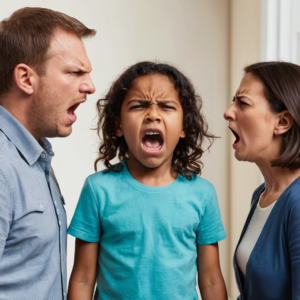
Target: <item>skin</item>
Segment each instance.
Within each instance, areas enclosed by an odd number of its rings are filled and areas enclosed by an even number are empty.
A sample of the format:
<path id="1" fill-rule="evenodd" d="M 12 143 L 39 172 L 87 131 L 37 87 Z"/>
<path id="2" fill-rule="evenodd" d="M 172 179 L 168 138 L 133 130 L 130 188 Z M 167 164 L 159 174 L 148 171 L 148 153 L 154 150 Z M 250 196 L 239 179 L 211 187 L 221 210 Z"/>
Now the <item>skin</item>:
<path id="1" fill-rule="evenodd" d="M 5 98 L 1 105 L 14 115 L 34 137 L 38 140 L 43 137 L 65 137 L 72 133 L 72 125 L 76 119 L 76 114 L 68 114 L 68 109 L 73 106 L 82 103 L 86 101 L 86 95 L 94 93 L 95 89 L 89 75 L 91 71 L 91 65 L 86 53 L 84 45 L 81 39 L 74 34 L 59 30 L 54 33 L 47 53 L 47 57 L 45 74 L 41 76 L 32 68 L 24 64 L 17 65 L 14 71 L 15 84 L 10 92 Z"/>
<path id="2" fill-rule="evenodd" d="M 184 138 L 185 134 L 183 128 L 183 113 L 178 94 L 169 78 L 166 76 L 158 74 L 151 74 L 153 75 L 142 76 L 135 79 L 127 93 L 122 105 L 120 119 L 116 120 L 116 135 L 120 137 L 124 136 L 126 142 L 129 150 L 129 158 L 127 161 L 127 167 L 134 178 L 146 185 L 151 186 L 163 186 L 169 184 L 175 180 L 178 175 L 173 172 L 171 160 L 174 150 L 180 138 Z M 145 151 L 142 145 L 142 140 L 144 131 L 149 128 L 158 128 L 162 133 L 164 141 L 161 151 L 157 154 L 151 154 Z M 149 101 L 149 106 L 146 101 Z M 142 100 L 145 102 L 138 102 Z"/>
<path id="3" fill-rule="evenodd" d="M 281 147 L 283 138 L 283 134 L 291 128 L 293 120 L 291 115 L 287 110 L 280 113 L 274 113 L 271 109 L 267 100 L 264 95 L 264 88 L 263 83 L 252 74 L 248 73 L 243 78 L 233 100 L 234 101 L 224 114 L 224 118 L 229 122 L 229 127 L 235 131 L 240 137 L 239 143 L 233 145 L 235 152 L 235 157 L 241 161 L 247 161 L 255 163 L 261 171 L 265 181 L 265 190 L 261 196 L 260 202 L 260 206 L 264 208 L 272 204 L 294 180 L 300 176 L 300 169 L 293 170 L 281 167 L 271 167 L 271 161 L 279 157 Z"/>
<path id="4" fill-rule="evenodd" d="M 163 186 L 169 184 L 175 180 L 178 174 L 173 171 L 171 161 L 174 150 L 180 138 L 184 138 L 185 134 L 183 128 L 183 113 L 178 94 L 169 78 L 162 75 L 154 74 L 140 77 L 135 80 L 128 91 L 121 108 L 121 115 L 120 119 L 116 120 L 116 136 L 124 136 L 129 149 L 129 158 L 126 162 L 130 173 L 135 179 L 144 184 L 150 186 Z M 94 289 L 96 274 L 96 264 L 98 253 L 98 243 L 88 243 L 77 239 L 76 243 L 75 258 L 75 262 L 70 280 L 68 300 L 91 300 Z M 218 244 L 210 245 L 197 245 L 198 258 L 197 262 L 199 275 L 199 287 L 203 300 L 222 300 L 227 299 L 227 294 L 223 278 L 220 270 Z M 142 143 L 143 131 L 148 128 L 157 128 L 162 132 L 164 139 L 163 147 L 159 153 L 148 153 L 143 147 Z M 144 100 L 149 101 L 148 105 Z"/>

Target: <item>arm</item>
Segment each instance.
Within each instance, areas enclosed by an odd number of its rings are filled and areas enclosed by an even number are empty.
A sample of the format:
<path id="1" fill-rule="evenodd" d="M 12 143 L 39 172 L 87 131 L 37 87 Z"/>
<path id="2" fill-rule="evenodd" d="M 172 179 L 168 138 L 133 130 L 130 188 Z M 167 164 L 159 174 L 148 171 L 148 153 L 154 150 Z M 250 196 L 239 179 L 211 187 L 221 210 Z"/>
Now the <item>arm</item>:
<path id="1" fill-rule="evenodd" d="M 98 248 L 99 242 L 87 242 L 76 238 L 75 249 L 75 260 L 69 283 L 68 300 L 92 300 L 95 285 L 97 264 Z"/>
<path id="2" fill-rule="evenodd" d="M 197 260 L 198 274 L 198 283 L 201 296 L 203 300 L 227 300 L 227 294 L 225 285 L 223 277 L 221 273 L 219 259 L 218 242 L 213 244 L 205 245 L 197 245 L 197 252 L 198 256 Z"/>
<path id="3" fill-rule="evenodd" d="M 12 222 L 13 206 L 8 188 L 8 186 L 4 176 L 0 169 L 0 261 L 6 244 L 6 241 L 9 234 L 10 227 Z"/>

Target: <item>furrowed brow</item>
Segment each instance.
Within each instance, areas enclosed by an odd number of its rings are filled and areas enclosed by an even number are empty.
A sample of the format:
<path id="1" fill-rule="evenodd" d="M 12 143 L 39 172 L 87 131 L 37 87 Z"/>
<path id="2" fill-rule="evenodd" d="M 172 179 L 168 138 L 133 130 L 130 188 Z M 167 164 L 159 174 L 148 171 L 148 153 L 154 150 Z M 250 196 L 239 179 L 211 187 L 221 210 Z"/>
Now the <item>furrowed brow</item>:
<path id="1" fill-rule="evenodd" d="M 136 102 L 140 104 L 149 105 L 150 105 L 151 101 L 152 100 L 144 100 L 135 99 L 128 101 L 127 105 L 131 104 L 132 102 Z"/>

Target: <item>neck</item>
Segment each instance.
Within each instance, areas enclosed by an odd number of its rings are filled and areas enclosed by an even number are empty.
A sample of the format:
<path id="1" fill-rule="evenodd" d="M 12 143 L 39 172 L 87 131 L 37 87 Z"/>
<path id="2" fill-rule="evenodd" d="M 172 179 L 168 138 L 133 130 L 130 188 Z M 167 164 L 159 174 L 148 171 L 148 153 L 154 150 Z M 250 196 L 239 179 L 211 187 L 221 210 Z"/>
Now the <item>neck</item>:
<path id="1" fill-rule="evenodd" d="M 150 168 L 142 164 L 137 160 L 133 158 L 130 158 L 126 160 L 127 167 L 130 173 L 133 177 L 135 179 L 141 183 L 148 186 L 157 187 L 164 186 L 172 183 L 176 179 L 178 174 L 173 170 L 172 165 L 172 160 L 171 162 L 172 156 L 168 160 L 159 166 L 154 168 Z"/>
<path id="2" fill-rule="evenodd" d="M 290 184 L 300 176 L 300 169 L 294 169 L 294 170 L 284 167 L 272 167 L 270 162 L 263 161 L 257 164 L 264 178 L 265 184 L 265 191 L 263 197 L 265 199 L 269 198 L 268 202 L 276 201 L 279 197 Z"/>
<path id="3" fill-rule="evenodd" d="M 30 118 L 31 114 L 31 109 L 29 103 L 31 103 L 31 99 L 26 98 L 25 99 L 24 94 L 19 93 L 21 94 L 15 95 L 7 95 L 1 103 L 1 106 L 4 108 L 11 114 L 27 129 L 30 134 L 32 134 L 35 139 L 38 140 L 41 138 L 38 134 L 32 127 Z"/>

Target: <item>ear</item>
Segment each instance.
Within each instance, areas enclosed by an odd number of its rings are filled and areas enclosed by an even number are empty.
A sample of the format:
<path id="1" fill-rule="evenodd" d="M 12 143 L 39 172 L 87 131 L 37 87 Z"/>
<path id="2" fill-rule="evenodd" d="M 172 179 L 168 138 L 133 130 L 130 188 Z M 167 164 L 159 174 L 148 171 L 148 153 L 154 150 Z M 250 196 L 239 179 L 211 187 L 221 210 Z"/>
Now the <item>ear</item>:
<path id="1" fill-rule="evenodd" d="M 25 64 L 21 63 L 16 66 L 14 70 L 14 76 L 15 82 L 19 89 L 21 90 L 28 95 L 29 95 L 33 94 L 35 87 L 37 79 L 38 81 L 39 75 L 32 68 Z"/>
<path id="2" fill-rule="evenodd" d="M 185 135 L 185 131 L 181 130 L 183 131 L 180 133 L 180 138 L 185 138 L 186 134 Z"/>
<path id="3" fill-rule="evenodd" d="M 287 109 L 279 114 L 279 117 L 277 123 L 275 127 L 275 135 L 279 135 L 283 134 L 288 131 L 291 127 L 293 123 L 293 118 L 289 111 Z"/>
<path id="4" fill-rule="evenodd" d="M 115 120 L 115 133 L 117 137 L 122 137 L 123 135 L 122 127 L 121 125 L 121 121 L 119 117 L 116 117 Z"/>

